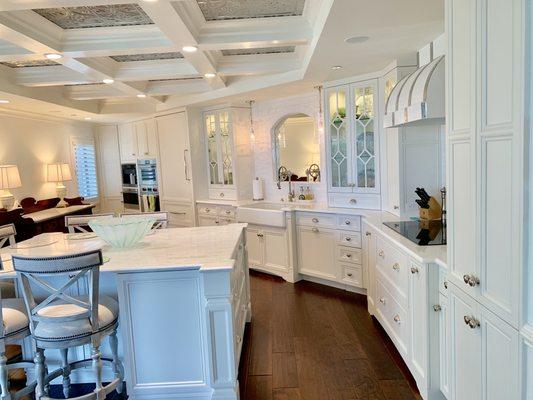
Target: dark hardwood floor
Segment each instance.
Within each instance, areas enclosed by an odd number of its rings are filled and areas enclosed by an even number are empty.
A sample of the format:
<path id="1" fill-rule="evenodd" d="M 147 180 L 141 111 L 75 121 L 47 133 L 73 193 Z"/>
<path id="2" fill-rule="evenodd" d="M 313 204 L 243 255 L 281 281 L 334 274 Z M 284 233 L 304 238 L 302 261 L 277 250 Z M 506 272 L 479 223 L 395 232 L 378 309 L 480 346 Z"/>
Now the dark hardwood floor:
<path id="1" fill-rule="evenodd" d="M 300 282 L 294 285 L 275 277 L 251 271 L 252 322 L 247 329 L 239 371 L 241 400 L 397 400 L 420 399 L 413 380 L 395 347 L 377 322 L 368 315 L 365 296 L 360 295 L 308 282 Z"/>

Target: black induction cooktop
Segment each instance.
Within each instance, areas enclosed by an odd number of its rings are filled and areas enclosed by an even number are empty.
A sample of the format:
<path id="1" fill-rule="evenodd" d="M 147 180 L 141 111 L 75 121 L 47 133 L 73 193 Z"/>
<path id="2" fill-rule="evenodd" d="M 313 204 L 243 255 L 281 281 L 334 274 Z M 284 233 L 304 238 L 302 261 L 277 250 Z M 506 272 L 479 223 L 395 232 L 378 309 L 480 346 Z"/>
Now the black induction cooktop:
<path id="1" fill-rule="evenodd" d="M 385 225 L 407 238 L 416 244 L 421 246 L 438 245 L 446 245 L 446 225 L 440 220 L 433 221 L 415 220 L 409 220 L 411 221 L 384 222 Z"/>

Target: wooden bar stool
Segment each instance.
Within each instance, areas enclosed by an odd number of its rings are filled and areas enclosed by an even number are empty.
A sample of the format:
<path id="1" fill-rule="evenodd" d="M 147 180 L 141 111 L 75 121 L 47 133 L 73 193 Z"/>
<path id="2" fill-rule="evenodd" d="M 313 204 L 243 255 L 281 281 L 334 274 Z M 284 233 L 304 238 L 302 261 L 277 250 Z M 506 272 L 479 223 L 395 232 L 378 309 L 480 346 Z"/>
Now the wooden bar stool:
<path id="1" fill-rule="evenodd" d="M 19 368 L 33 368 L 33 362 L 21 361 L 23 362 L 8 363 L 6 355 L 6 346 L 10 344 L 21 344 L 22 340 L 30 335 L 29 326 L 29 320 L 26 313 L 23 299 L 2 299 L 0 296 L 0 320 L 2 324 L 0 328 L 0 374 L 1 400 L 15 400 L 32 393 L 36 385 L 35 382 L 29 384 L 24 388 L 11 395 L 9 388 L 8 374 L 10 369 Z M 0 267 L 2 267 L 2 262 L 0 259 Z"/>
<path id="2" fill-rule="evenodd" d="M 69 397 L 71 369 L 92 365 L 95 376 L 96 387 L 94 392 L 75 398 L 81 400 L 103 399 L 114 389 L 121 394 L 123 382 L 123 367 L 118 355 L 117 329 L 118 325 L 118 302 L 109 297 L 99 295 L 99 269 L 103 262 L 101 250 L 89 252 L 70 254 L 61 256 L 36 258 L 17 255 L 12 257 L 14 268 L 21 282 L 29 323 L 30 331 L 36 347 L 35 368 L 37 383 L 35 394 L 36 400 L 50 399 L 45 392 L 46 384 L 59 376 L 63 375 L 63 389 L 65 397 Z M 62 367 L 46 375 L 44 349 L 59 349 L 61 353 Z M 81 360 L 72 363 L 68 363 L 68 349 L 89 344 L 92 348 L 91 359 Z M 70 296 L 67 291 L 82 278 L 87 278 L 89 291 L 87 296 Z M 104 387 L 102 383 L 102 372 L 103 362 L 111 362 L 114 373 L 114 380 Z M 112 360 L 102 360 L 100 348 L 102 340 L 108 336 L 112 353 Z M 48 297 L 38 302 L 35 297 L 37 288 L 45 291 Z"/>

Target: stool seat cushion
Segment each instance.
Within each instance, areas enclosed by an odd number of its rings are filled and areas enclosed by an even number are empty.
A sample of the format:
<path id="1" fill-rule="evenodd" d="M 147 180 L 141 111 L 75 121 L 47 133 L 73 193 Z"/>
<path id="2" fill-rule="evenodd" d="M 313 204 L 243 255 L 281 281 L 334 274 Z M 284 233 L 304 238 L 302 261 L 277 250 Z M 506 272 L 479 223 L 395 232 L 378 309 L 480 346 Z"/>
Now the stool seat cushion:
<path id="1" fill-rule="evenodd" d="M 68 321 L 63 318 L 73 317 L 87 312 L 87 309 L 75 304 L 67 303 L 62 300 L 54 300 L 48 305 L 37 312 L 38 316 L 43 317 L 58 318 L 58 321 L 49 320 L 39 321 L 33 333 L 34 338 L 44 341 L 59 341 L 75 339 L 86 337 L 92 335 L 93 333 L 89 318 L 84 318 Z M 98 308 L 99 322 L 99 331 L 105 330 L 116 324 L 118 319 L 119 309 L 117 301 L 107 296 L 100 296 Z M 75 298 L 87 303 L 89 298 L 86 296 L 75 296 Z"/>
<path id="2" fill-rule="evenodd" d="M 3 338 L 18 334 L 20 332 L 28 328 L 29 323 L 23 299 L 13 298 L 11 299 L 3 299 L 2 302 L 3 327 L 4 329 Z"/>

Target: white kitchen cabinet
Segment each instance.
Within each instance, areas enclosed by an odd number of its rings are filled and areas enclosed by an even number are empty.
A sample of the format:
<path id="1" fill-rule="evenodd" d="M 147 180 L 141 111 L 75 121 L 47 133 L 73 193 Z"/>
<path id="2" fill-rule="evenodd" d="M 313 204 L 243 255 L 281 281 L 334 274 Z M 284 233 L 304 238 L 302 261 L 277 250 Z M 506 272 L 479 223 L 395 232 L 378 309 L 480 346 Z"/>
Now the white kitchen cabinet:
<path id="1" fill-rule="evenodd" d="M 331 229 L 303 226 L 297 226 L 297 233 L 298 253 L 299 271 L 300 273 L 328 280 L 338 280 L 341 278 L 339 270 L 335 261 L 336 257 L 336 232 Z"/>
<path id="2" fill-rule="evenodd" d="M 119 135 L 120 155 L 121 163 L 136 163 L 139 152 L 138 149 L 138 144 L 136 131 L 133 123 L 127 123 L 118 126 Z"/>
<path id="3" fill-rule="evenodd" d="M 438 313 L 438 324 L 439 346 L 439 385 L 441 393 L 448 399 L 451 400 L 450 385 L 451 350 L 450 345 L 450 325 L 449 318 L 450 314 L 448 297 L 439 292 L 439 302 L 434 306 L 434 310 Z"/>
<path id="4" fill-rule="evenodd" d="M 377 80 L 370 80 L 347 85 L 337 86 L 326 89 L 325 94 L 326 135 L 327 151 L 329 204 L 336 207 L 380 209 L 380 189 L 379 148 L 380 117 L 378 110 L 378 89 Z"/>
<path id="5" fill-rule="evenodd" d="M 205 111 L 203 115 L 204 130 L 208 175 L 208 183 L 209 197 L 213 199 L 233 200 L 246 199 L 251 199 L 252 195 L 251 190 L 254 169 L 253 164 L 253 154 L 250 139 L 250 108 L 227 108 Z"/>
<path id="6" fill-rule="evenodd" d="M 465 399 L 473 400 L 502 399 L 520 399 L 519 348 L 519 336 L 518 332 L 468 295 L 452 284 L 449 293 L 450 321 L 451 372 L 450 379 L 452 398 L 456 400 Z"/>
<path id="7" fill-rule="evenodd" d="M 236 222 L 235 215 L 236 211 L 236 207 L 229 205 L 216 205 L 205 203 L 198 203 L 197 208 L 198 222 L 199 226 L 212 226 L 225 225 Z"/>
<path id="8" fill-rule="evenodd" d="M 257 269 L 285 277 L 289 271 L 290 259 L 290 243 L 286 228 L 280 228 L 250 225 L 247 229 L 247 242 L 249 258 L 249 264 L 250 268 Z"/>
<path id="9" fill-rule="evenodd" d="M 154 158 L 158 156 L 158 133 L 156 125 L 156 121 L 152 119 L 135 122 L 134 125 L 135 135 L 137 140 L 138 158 L 147 158 L 152 157 Z"/>
<path id="10" fill-rule="evenodd" d="M 120 156 L 118 132 L 117 126 L 112 125 L 98 126 L 95 131 L 96 137 L 99 186 L 100 198 L 100 212 L 114 212 L 119 213 L 123 212 L 122 195 L 122 181 L 120 167 Z"/>

